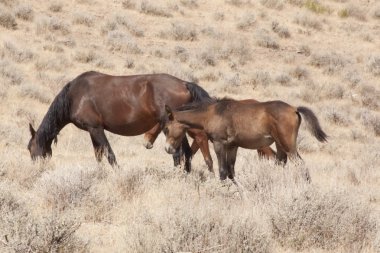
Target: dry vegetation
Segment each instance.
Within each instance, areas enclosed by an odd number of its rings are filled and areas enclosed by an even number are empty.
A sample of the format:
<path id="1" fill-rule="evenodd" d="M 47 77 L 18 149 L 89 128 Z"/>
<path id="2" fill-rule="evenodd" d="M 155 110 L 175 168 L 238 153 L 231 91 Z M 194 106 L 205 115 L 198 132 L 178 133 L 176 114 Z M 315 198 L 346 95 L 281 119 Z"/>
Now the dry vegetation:
<path id="1" fill-rule="evenodd" d="M 101 1 L 77 0 L 62 2 L 0 0 L 0 196 L 0 252 L 319 252 L 380 252 L 380 105 L 379 4 L 372 0 L 260 0 L 222 0 L 218 1 L 188 0 L 175 1 L 129 0 Z M 298 139 L 299 149 L 305 165 L 291 164 L 281 168 L 272 161 L 260 161 L 254 151 L 239 150 L 236 168 L 237 178 L 245 188 L 247 200 L 242 201 L 234 185 L 229 182 L 223 184 L 209 176 L 200 153 L 193 158 L 193 172 L 188 175 L 173 167 L 171 157 L 164 152 L 164 137 L 160 135 L 153 150 L 144 149 L 142 136 L 123 137 L 107 133 L 120 165 L 120 169 L 113 169 L 105 162 L 96 164 L 89 135 L 73 126 L 65 127 L 58 137 L 58 145 L 53 147 L 53 159 L 32 164 L 26 146 L 29 139 L 28 122 L 38 127 L 53 98 L 65 84 L 79 74 L 90 69 L 117 75 L 165 72 L 189 81 L 196 81 L 213 95 L 234 97 L 238 99 L 255 98 L 262 101 L 280 99 L 296 106 L 303 105 L 312 107 L 330 138 L 327 144 L 318 144 L 302 125 Z M 302 179 L 303 165 L 311 172 L 312 184 L 306 184 Z"/>

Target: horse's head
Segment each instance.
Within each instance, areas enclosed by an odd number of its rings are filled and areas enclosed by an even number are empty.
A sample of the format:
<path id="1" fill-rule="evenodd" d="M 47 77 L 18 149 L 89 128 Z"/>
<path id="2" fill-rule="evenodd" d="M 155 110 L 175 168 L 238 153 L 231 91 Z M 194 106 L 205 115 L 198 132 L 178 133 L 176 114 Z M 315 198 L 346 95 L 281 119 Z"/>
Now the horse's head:
<path id="1" fill-rule="evenodd" d="M 175 119 L 175 115 L 174 114 L 169 106 L 165 105 L 165 109 L 166 115 L 163 128 L 163 131 L 166 137 L 166 143 L 165 148 L 166 152 L 170 154 L 174 154 L 176 150 L 181 146 L 182 140 L 185 136 L 186 132 L 189 127 L 186 125 L 181 123 Z"/>
<path id="2" fill-rule="evenodd" d="M 37 143 L 37 136 L 36 132 L 32 126 L 33 125 L 29 124 L 29 129 L 31 134 L 31 138 L 29 142 L 27 147 L 30 153 L 32 160 L 35 160 L 39 158 L 44 158 L 49 157 L 53 154 L 52 153 L 51 147 L 47 147 L 41 146 Z"/>

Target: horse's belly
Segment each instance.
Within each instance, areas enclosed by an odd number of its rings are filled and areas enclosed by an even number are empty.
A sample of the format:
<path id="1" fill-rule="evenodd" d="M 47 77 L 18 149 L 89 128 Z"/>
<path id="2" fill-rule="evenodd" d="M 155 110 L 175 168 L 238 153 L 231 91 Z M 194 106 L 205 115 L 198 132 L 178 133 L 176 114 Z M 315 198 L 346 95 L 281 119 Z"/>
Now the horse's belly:
<path id="1" fill-rule="evenodd" d="M 127 136 L 134 136 L 138 135 L 143 134 L 153 128 L 158 122 L 152 119 L 150 120 L 144 120 L 140 121 L 126 122 L 119 124 L 112 124 L 106 125 L 105 129 L 115 134 Z"/>
<path id="2" fill-rule="evenodd" d="M 270 146 L 274 141 L 274 139 L 269 135 L 263 135 L 265 136 L 254 138 L 243 138 L 239 139 L 239 143 L 238 143 L 240 147 L 248 149 L 258 149 L 263 147 Z"/>

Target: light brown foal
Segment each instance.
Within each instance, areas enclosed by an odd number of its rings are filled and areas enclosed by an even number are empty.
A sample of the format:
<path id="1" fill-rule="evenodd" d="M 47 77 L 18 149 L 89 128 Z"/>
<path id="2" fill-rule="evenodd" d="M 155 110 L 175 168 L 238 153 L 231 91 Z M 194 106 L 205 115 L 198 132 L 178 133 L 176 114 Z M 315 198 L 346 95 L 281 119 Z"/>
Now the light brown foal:
<path id="1" fill-rule="evenodd" d="M 204 130 L 195 128 L 187 128 L 187 133 L 193 140 L 191 147 L 192 155 L 193 157 L 200 148 L 203 157 L 205 162 L 210 172 L 214 173 L 213 166 L 213 161 L 210 152 L 207 134 Z M 153 144 L 161 130 L 162 129 L 157 125 L 146 133 L 144 137 L 145 141 L 145 147 L 149 149 L 153 147 Z M 264 147 L 257 149 L 258 154 L 260 158 L 273 159 L 276 157 L 276 152 L 268 146 L 269 147 Z M 249 99 L 245 100 L 240 100 L 241 103 L 246 104 L 251 104 L 258 103 L 258 101 L 253 99 Z M 186 108 L 186 106 L 182 107 L 182 108 Z M 181 110 L 180 106 L 179 110 Z"/>
<path id="2" fill-rule="evenodd" d="M 173 153 L 180 144 L 187 130 L 191 128 L 202 129 L 213 143 L 218 160 L 220 179 L 223 180 L 228 177 L 234 181 L 235 172 L 234 168 L 238 147 L 249 149 L 257 149 L 269 146 L 274 142 L 277 149 L 276 157 L 278 161 L 285 164 L 289 156 L 290 159 L 299 158 L 296 143 L 299 127 L 301 123 L 301 114 L 309 124 L 311 133 L 315 136 L 318 141 L 323 142 L 327 141 L 327 136 L 321 128 L 317 118 L 311 110 L 305 107 L 293 107 L 281 101 L 272 101 L 260 103 L 246 103 L 229 99 L 223 99 L 213 103 L 199 103 L 180 111 L 172 111 L 170 107 L 166 106 L 167 119 L 163 130 L 166 136 L 166 146 L 165 148 L 168 153 Z M 306 179 L 311 180 L 306 170 Z"/>

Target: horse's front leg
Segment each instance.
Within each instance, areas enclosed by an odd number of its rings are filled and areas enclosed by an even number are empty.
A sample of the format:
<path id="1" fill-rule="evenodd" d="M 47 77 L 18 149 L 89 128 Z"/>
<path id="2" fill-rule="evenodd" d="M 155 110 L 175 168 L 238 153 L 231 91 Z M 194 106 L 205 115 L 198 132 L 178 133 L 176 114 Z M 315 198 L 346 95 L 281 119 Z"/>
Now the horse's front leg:
<path id="1" fill-rule="evenodd" d="M 193 157 L 199 148 L 200 149 L 204 159 L 209 171 L 213 174 L 214 174 L 213 165 L 213 161 L 211 157 L 209 148 L 208 139 L 207 135 L 202 131 L 195 132 L 189 131 L 188 132 L 188 133 L 194 140 L 191 146 L 192 154 Z"/>
<path id="2" fill-rule="evenodd" d="M 214 141 L 214 149 L 218 160 L 219 172 L 220 180 L 224 180 L 227 178 L 228 174 L 228 170 L 227 157 L 226 148 L 224 144 L 222 142 Z"/>
<path id="3" fill-rule="evenodd" d="M 144 138 L 144 144 L 145 148 L 149 149 L 153 148 L 153 145 L 156 139 L 161 131 L 160 124 L 156 124 L 154 127 L 147 132 L 145 133 Z"/>
<path id="4" fill-rule="evenodd" d="M 238 147 L 232 146 L 234 147 L 228 147 L 227 154 L 228 173 L 228 178 L 230 178 L 233 182 L 234 180 L 235 172 L 234 168 L 236 160 L 237 153 Z"/>
<path id="5" fill-rule="evenodd" d="M 98 162 L 100 162 L 103 155 L 105 154 L 107 157 L 108 161 L 111 165 L 112 166 L 116 166 L 117 164 L 115 155 L 105 135 L 104 129 L 99 127 L 99 128 L 88 127 L 88 131 L 90 134 L 92 142 L 94 147 L 95 155 L 97 159 Z"/>

